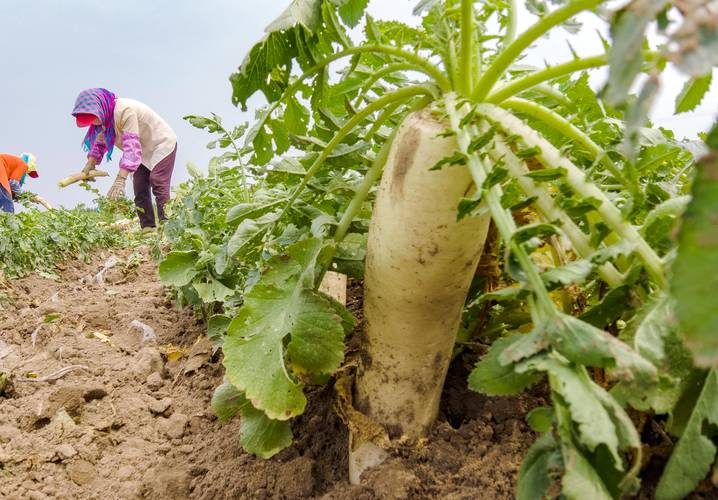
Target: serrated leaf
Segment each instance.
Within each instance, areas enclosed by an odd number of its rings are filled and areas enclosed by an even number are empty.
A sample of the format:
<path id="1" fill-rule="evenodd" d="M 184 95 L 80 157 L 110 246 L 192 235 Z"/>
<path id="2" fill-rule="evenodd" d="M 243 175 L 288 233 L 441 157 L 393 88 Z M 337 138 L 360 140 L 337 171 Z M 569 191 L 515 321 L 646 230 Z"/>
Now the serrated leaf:
<path id="1" fill-rule="evenodd" d="M 565 472 L 562 481 L 562 494 L 568 499 L 614 500 L 600 476 L 587 459 L 583 456 L 579 450 L 572 446 L 564 444 L 562 451 L 565 468 Z"/>
<path id="2" fill-rule="evenodd" d="M 695 109 L 699 105 L 710 88 L 712 80 L 712 71 L 704 76 L 688 80 L 684 85 L 676 100 L 675 114 L 691 111 Z"/>
<path id="3" fill-rule="evenodd" d="M 159 275 L 161 280 L 165 283 L 173 286 L 180 287 L 188 285 L 199 272 L 195 267 L 198 257 L 197 253 L 193 251 L 172 251 L 166 255 L 159 265 Z"/>
<path id="4" fill-rule="evenodd" d="M 462 152 L 456 152 L 452 155 L 444 158 L 440 160 L 434 165 L 429 169 L 432 171 L 440 170 L 444 165 L 465 165 L 467 162 L 467 158 Z"/>
<path id="5" fill-rule="evenodd" d="M 718 273 L 711 271 L 718 269 L 718 189 L 718 152 L 713 151 L 697 163 L 697 175 L 692 188 L 693 199 L 689 204 L 684 215 L 678 239 L 679 243 L 678 254 L 672 266 L 671 293 L 676 305 L 675 310 L 681 326 L 681 333 L 698 366 L 705 367 L 718 367 L 718 277 Z"/>
<path id="6" fill-rule="evenodd" d="M 558 233 L 558 229 L 554 225 L 545 223 L 536 223 L 522 226 L 513 234 L 512 239 L 519 244 L 524 243 L 534 238 L 544 239 Z"/>
<path id="7" fill-rule="evenodd" d="M 517 500 L 534 500 L 540 498 L 545 498 L 552 483 L 552 472 L 561 465 L 561 457 L 558 445 L 551 434 L 544 434 L 536 440 L 527 453 L 522 462 L 519 474 L 516 496 Z"/>
<path id="8" fill-rule="evenodd" d="M 561 178 L 565 176 L 567 172 L 565 168 L 561 167 L 554 168 L 546 168 L 532 171 L 524 175 L 538 182 L 546 182 L 556 180 Z"/>
<path id="9" fill-rule="evenodd" d="M 700 395 L 693 409 L 687 426 L 671 455 L 660 480 L 656 492 L 656 500 L 670 500 L 683 498 L 693 491 L 701 480 L 705 478 L 716 458 L 717 448 L 713 441 L 718 435 L 718 371 L 714 369 L 708 373 Z"/>
<path id="10" fill-rule="evenodd" d="M 333 304 L 314 289 L 317 261 L 326 245 L 315 239 L 307 239 L 290 247 L 285 255 L 276 256 L 269 260 L 267 270 L 246 296 L 244 304 L 230 325 L 224 347 L 226 376 L 240 390 L 244 391 L 254 407 L 265 412 L 269 418 L 285 420 L 303 412 L 306 402 L 302 383 L 289 372 L 285 358 L 285 341 L 291 347 L 287 349 L 292 365 L 304 371 L 332 373 L 343 360 L 344 319 L 337 314 Z M 320 352 L 310 352 L 305 348 L 312 343 L 321 346 Z"/>
<path id="11" fill-rule="evenodd" d="M 342 21 L 350 27 L 355 27 L 361 19 L 368 4 L 368 0 L 332 0 L 333 3 L 339 6 L 338 10 Z"/>
<path id="12" fill-rule="evenodd" d="M 541 278 L 549 289 L 562 285 L 579 284 L 585 281 L 593 270 L 594 266 L 589 260 L 581 259 L 569 263 L 562 266 L 549 269 L 541 274 Z"/>
<path id="13" fill-rule="evenodd" d="M 266 27 L 265 31 L 269 33 L 276 31 L 280 31 L 287 30 L 296 26 L 300 25 L 311 31 L 317 30 L 321 22 L 321 8 L 322 0 L 292 0 L 291 4 L 273 21 Z"/>
<path id="14" fill-rule="evenodd" d="M 612 375 L 619 379 L 630 380 L 636 379 L 649 386 L 657 380 L 657 370 L 651 363 L 634 351 L 627 345 L 606 332 L 595 327 L 579 319 L 565 314 L 558 313 L 555 318 L 548 321 L 544 326 L 551 344 L 557 351 L 571 361 L 580 365 L 607 368 L 613 368 Z"/>
<path id="15" fill-rule="evenodd" d="M 469 216 L 481 203 L 480 192 L 478 192 L 477 197 L 469 198 L 462 198 L 459 202 L 457 209 L 457 214 L 456 221 L 458 222 L 467 216 Z"/>
<path id="16" fill-rule="evenodd" d="M 551 389 L 559 394 L 568 407 L 571 419 L 576 425 L 579 439 L 582 445 L 592 452 L 596 450 L 599 445 L 605 446 L 610 453 L 614 462 L 615 467 L 619 470 L 623 469 L 622 459 L 619 454 L 619 441 L 614 423 L 609 413 L 594 392 L 595 383 L 590 379 L 583 368 L 572 365 L 550 356 L 540 356 L 536 359 L 527 361 L 521 364 L 531 369 L 547 372 L 551 377 Z"/>
<path id="17" fill-rule="evenodd" d="M 511 336 L 498 339 L 494 342 L 488 352 L 472 371 L 469 376 L 468 383 L 469 389 L 489 395 L 503 395 L 516 394 L 537 382 L 541 378 L 534 372 L 519 373 L 515 372 L 513 364 L 501 364 L 500 357 L 504 350 L 520 341 L 525 335 L 517 334 Z"/>

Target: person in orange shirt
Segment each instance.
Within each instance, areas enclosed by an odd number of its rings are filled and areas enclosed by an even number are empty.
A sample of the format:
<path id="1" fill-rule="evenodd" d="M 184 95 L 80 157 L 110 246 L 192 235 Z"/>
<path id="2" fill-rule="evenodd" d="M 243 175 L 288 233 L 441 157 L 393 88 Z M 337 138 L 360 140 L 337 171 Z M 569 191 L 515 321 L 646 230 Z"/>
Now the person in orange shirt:
<path id="1" fill-rule="evenodd" d="M 36 167 L 36 159 L 32 154 L 24 153 L 21 157 L 5 154 L 0 154 L 0 210 L 14 214 L 14 207 L 13 202 L 22 192 L 22 186 L 27 176 L 38 178 L 38 173 Z"/>

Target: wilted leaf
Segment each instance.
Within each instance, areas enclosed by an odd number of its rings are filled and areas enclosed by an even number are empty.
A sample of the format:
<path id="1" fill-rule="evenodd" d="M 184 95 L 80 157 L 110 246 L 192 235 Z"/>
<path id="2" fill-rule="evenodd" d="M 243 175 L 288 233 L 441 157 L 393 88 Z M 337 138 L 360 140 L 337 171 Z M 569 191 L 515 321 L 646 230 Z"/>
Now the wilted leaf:
<path id="1" fill-rule="evenodd" d="M 534 372 L 519 373 L 515 372 L 513 364 L 502 365 L 499 358 L 504 349 L 522 339 L 524 335 L 516 334 L 511 336 L 498 339 L 494 342 L 488 352 L 472 371 L 469 377 L 468 384 L 471 390 L 489 395 L 501 395 L 516 394 L 537 382 L 540 377 Z"/>

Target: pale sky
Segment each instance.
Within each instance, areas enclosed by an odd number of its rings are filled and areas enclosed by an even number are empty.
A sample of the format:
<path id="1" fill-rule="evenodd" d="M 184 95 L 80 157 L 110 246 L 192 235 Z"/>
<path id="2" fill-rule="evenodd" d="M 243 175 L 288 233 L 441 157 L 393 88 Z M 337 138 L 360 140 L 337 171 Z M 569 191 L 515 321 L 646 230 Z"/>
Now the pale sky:
<path id="1" fill-rule="evenodd" d="M 103 0 L 1 0 L 0 5 L 1 34 L 0 59 L 3 64 L 3 76 L 0 81 L 0 152 L 14 154 L 29 151 L 37 156 L 41 179 L 29 179 L 25 186 L 56 205 L 73 206 L 92 197 L 75 185 L 60 191 L 56 182 L 68 174 L 80 171 L 86 160 L 80 145 L 85 131 L 76 127 L 70 114 L 77 92 L 88 87 L 104 86 L 120 96 L 137 99 L 152 107 L 171 125 L 178 135 L 178 154 L 172 184 L 177 184 L 188 178 L 185 167 L 188 160 L 204 167 L 213 153 L 204 148 L 210 138 L 207 134 L 190 126 L 181 119 L 183 115 L 219 113 L 228 125 L 251 119 L 231 104 L 231 88 L 228 78 L 254 43 L 262 37 L 264 27 L 288 5 L 288 0 Z M 679 135 L 692 137 L 709 127 L 718 109 L 717 84 L 697 112 L 672 117 L 673 100 L 684 82 L 678 74 L 672 72 L 664 81 L 664 90 L 653 115 L 656 123 L 678 129 Z M 564 33 L 539 43 L 525 62 L 542 65 L 544 60 L 554 63 L 570 59 Z M 411 21 L 410 10 L 417 0 L 371 0 L 370 11 L 378 17 Z M 582 55 L 593 55 L 602 49 L 594 28 L 602 25 L 590 15 L 584 17 L 588 27 L 580 36 L 571 38 L 571 44 Z M 112 175 L 96 183 L 103 192 L 108 189 L 117 170 L 121 151 L 116 151 L 110 164 L 102 164 Z M 522 28 L 531 23 L 530 18 L 523 18 Z M 600 72 L 594 78 L 597 86 L 601 78 Z"/>

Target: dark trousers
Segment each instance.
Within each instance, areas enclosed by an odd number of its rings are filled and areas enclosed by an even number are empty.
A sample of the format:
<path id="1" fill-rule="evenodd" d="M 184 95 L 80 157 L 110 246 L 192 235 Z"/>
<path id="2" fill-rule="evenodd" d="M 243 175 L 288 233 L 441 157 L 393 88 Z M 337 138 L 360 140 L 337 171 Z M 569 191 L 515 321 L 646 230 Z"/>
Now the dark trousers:
<path id="1" fill-rule="evenodd" d="M 135 203 L 142 228 L 156 226 L 151 192 L 154 196 L 157 206 L 157 213 L 160 221 L 165 220 L 164 204 L 169 200 L 170 194 L 171 178 L 175 162 L 177 147 L 171 153 L 159 162 L 151 171 L 143 165 L 139 166 L 133 176 L 134 198 Z"/>

